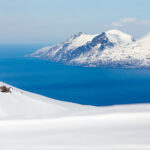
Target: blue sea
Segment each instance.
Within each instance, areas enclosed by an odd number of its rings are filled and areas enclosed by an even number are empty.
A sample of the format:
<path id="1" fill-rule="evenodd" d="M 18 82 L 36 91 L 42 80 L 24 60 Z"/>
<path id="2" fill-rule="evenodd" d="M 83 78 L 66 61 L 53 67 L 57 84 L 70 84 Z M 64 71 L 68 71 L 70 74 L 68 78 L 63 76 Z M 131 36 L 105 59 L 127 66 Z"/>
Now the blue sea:
<path id="1" fill-rule="evenodd" d="M 123 69 L 101 68 L 90 68 L 75 66 L 69 66 L 58 63 L 51 62 L 43 60 L 36 58 L 32 58 L 24 57 L 24 55 L 29 54 L 34 51 L 44 46 L 45 45 L 32 45 L 34 44 L 26 45 L 21 44 L 19 45 L 0 45 L 0 81 L 2 81 L 22 89 L 25 90 L 36 93 L 56 99 L 64 101 L 72 102 L 81 104 L 90 105 L 102 106 L 120 104 L 143 103 L 150 102 L 150 69 Z"/>

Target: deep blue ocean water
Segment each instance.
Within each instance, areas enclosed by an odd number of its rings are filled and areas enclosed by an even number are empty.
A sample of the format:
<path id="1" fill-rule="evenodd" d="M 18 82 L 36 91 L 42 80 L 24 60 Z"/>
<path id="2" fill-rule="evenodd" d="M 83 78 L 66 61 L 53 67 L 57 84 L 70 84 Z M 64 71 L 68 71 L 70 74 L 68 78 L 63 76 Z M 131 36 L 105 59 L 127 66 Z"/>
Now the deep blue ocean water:
<path id="1" fill-rule="evenodd" d="M 65 101 L 73 102 L 82 104 L 102 106 L 103 105 L 125 104 L 136 103 L 145 103 L 150 102 L 150 69 L 122 69 L 100 68 L 88 68 L 73 66 L 69 66 L 61 64 L 38 59 L 36 58 L 28 58 L 23 56 L 28 54 L 39 48 L 45 45 L 0 45 L 0 80 L 7 83 L 22 89 L 32 92 L 40 94 L 53 98 Z"/>

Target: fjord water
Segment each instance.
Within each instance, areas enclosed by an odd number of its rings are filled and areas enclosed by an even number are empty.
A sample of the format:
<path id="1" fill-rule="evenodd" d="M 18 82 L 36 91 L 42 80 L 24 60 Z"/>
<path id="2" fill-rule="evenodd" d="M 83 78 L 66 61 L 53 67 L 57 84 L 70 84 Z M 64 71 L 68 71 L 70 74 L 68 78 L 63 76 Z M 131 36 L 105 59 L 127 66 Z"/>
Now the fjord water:
<path id="1" fill-rule="evenodd" d="M 101 68 L 90 68 L 75 66 L 69 66 L 61 64 L 33 58 L 24 57 L 24 55 L 28 54 L 39 48 L 45 45 L 0 45 L 0 81 L 2 81 L 22 89 L 32 92 L 47 96 L 53 98 L 65 101 L 73 102 L 81 104 L 101 106 L 104 105 L 125 104 L 138 103 L 143 103 L 150 102 L 150 69 L 123 69 Z"/>

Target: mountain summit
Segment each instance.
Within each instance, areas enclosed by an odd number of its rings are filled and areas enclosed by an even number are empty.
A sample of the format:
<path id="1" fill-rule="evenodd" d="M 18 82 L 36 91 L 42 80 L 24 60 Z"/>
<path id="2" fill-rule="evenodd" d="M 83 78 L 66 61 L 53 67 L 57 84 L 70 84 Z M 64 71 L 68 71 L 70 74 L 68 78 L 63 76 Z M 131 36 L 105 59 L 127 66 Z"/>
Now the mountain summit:
<path id="1" fill-rule="evenodd" d="M 73 36 L 67 40 L 57 45 L 49 47 L 45 47 L 40 49 L 28 56 L 33 57 L 39 57 L 43 59 L 46 59 L 51 61 L 60 62 L 71 65 L 79 65 L 89 67 L 122 67 L 126 68 L 143 67 L 150 67 L 150 41 L 150 34 L 149 34 L 142 38 L 136 41 L 134 40 L 132 36 L 122 32 L 118 30 L 108 30 L 110 31 L 103 32 L 100 34 L 95 34 L 91 35 L 87 34 L 81 32 Z"/>

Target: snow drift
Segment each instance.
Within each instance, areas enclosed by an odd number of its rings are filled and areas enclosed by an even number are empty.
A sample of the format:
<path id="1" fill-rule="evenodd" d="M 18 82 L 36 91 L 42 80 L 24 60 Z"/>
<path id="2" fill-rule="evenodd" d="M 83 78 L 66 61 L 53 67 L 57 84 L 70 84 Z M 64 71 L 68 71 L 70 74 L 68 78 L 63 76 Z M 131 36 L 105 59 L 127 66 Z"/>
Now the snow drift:
<path id="1" fill-rule="evenodd" d="M 103 107 L 85 106 L 56 100 L 35 94 L 21 90 L 1 82 L 0 81 L 0 86 L 4 85 L 11 88 L 11 93 L 6 93 L 0 92 L 0 149 L 3 150 L 50 150 L 48 149 L 57 150 L 113 150 L 111 149 L 120 150 L 150 150 L 150 104 L 146 104 L 126 105 Z"/>

